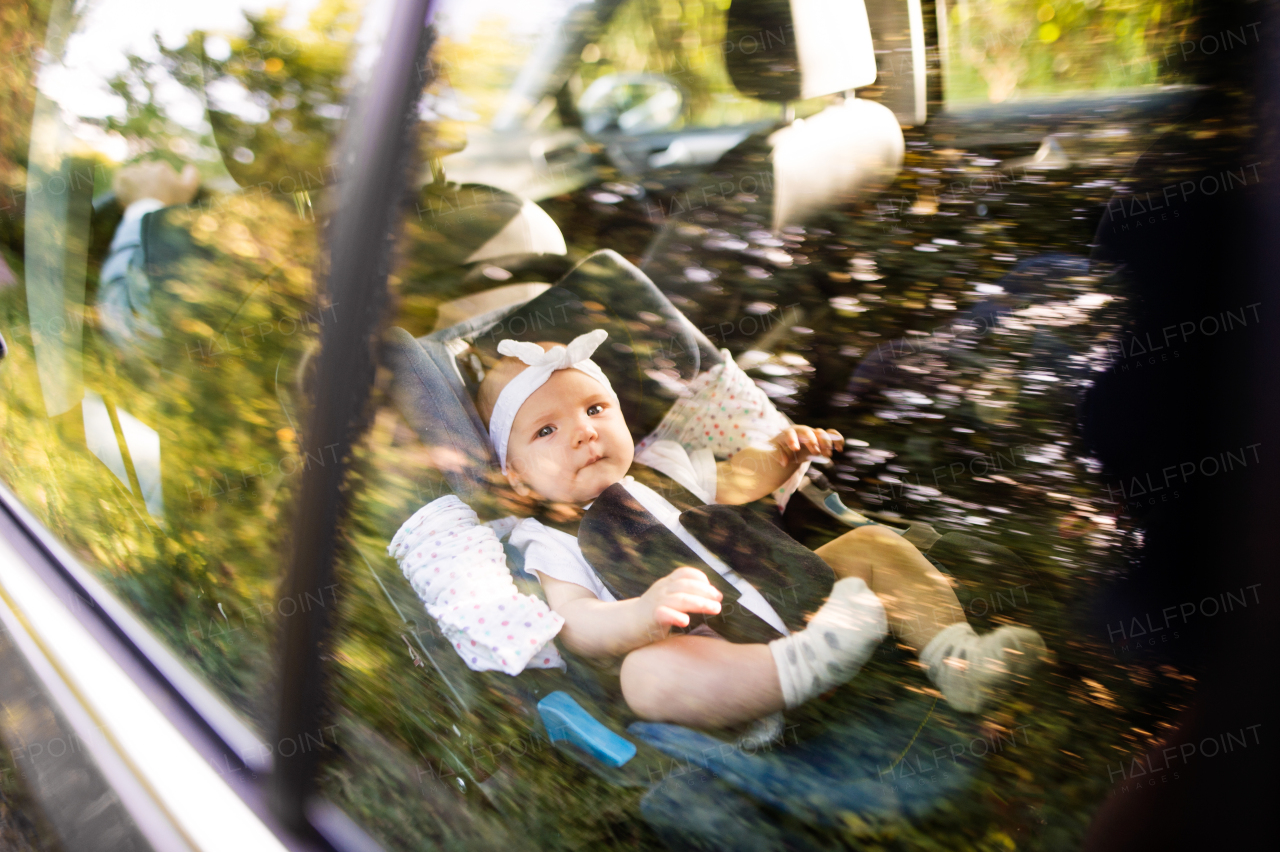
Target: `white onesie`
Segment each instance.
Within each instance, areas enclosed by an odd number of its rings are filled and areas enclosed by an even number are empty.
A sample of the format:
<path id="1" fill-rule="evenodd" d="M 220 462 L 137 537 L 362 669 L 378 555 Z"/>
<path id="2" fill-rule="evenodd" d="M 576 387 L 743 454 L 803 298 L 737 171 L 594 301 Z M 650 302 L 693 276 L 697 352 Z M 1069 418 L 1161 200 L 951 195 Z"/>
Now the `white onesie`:
<path id="1" fill-rule="evenodd" d="M 531 518 L 520 520 L 510 535 L 510 544 L 522 552 L 525 560 L 525 570 L 584 587 L 599 599 L 612 602 L 614 598 L 585 559 L 575 536 L 550 528 Z M 679 510 L 659 494 L 628 476 L 621 482 L 633 497 L 741 593 L 740 604 L 786 636 L 789 632 L 777 613 L 760 592 L 692 536 L 679 523 Z M 715 464 L 709 450 L 695 451 L 694 457 L 705 453 L 708 459 L 691 458 L 681 445 L 671 441 L 661 441 L 647 447 L 636 460 L 670 476 L 708 504 L 715 495 Z"/>

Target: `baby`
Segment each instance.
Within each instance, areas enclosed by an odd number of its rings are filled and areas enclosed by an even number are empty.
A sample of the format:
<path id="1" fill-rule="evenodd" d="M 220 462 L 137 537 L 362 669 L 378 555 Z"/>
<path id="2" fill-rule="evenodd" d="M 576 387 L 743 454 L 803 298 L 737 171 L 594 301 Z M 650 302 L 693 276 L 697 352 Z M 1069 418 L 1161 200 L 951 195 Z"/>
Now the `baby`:
<path id="1" fill-rule="evenodd" d="M 945 699 L 961 711 L 978 712 L 1010 679 L 1028 672 L 1044 651 L 1040 637 L 1031 629 L 1007 626 L 980 637 L 968 624 L 949 582 L 915 547 L 890 530 L 875 525 L 856 528 L 814 551 L 831 570 L 831 589 L 825 601 L 804 625 L 786 617 L 756 588 L 683 528 L 672 502 L 630 476 L 636 450 L 609 380 L 589 357 L 608 335 L 600 329 L 564 345 L 503 340 L 497 349 L 504 357 L 484 378 L 476 401 L 506 477 L 517 494 L 550 504 L 571 520 L 614 485 L 655 517 L 740 594 L 738 603 L 781 637 L 769 642 L 726 641 L 705 627 L 674 635 L 671 629 L 689 627 L 692 616 L 720 614 L 725 596 L 707 574 L 693 567 L 678 567 L 636 596 L 617 600 L 580 549 L 572 524 L 549 525 L 528 517 L 511 534 L 511 543 L 524 552 L 526 569 L 538 576 L 551 608 L 565 620 L 559 637 L 570 652 L 602 660 L 621 658 L 622 693 L 635 713 L 650 720 L 705 727 L 726 727 L 792 708 L 854 677 L 890 627 L 900 642 L 913 650 Z M 783 430 L 768 446 L 749 447 L 713 467 L 666 454 L 663 467 L 707 503 L 743 504 L 766 496 L 793 475 L 808 455 L 829 457 L 844 444 L 837 431 L 797 426 Z"/>

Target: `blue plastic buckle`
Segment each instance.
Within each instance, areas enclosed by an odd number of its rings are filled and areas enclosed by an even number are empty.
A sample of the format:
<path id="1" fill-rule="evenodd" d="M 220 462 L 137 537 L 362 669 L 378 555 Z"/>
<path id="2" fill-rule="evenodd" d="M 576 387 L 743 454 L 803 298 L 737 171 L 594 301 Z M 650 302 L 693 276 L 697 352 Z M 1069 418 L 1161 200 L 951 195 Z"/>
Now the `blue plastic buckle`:
<path id="1" fill-rule="evenodd" d="M 565 740 L 606 765 L 620 768 L 636 755 L 637 749 L 634 744 L 610 730 L 592 716 L 570 695 L 561 690 L 549 694 L 537 703 L 537 707 L 552 743 Z"/>

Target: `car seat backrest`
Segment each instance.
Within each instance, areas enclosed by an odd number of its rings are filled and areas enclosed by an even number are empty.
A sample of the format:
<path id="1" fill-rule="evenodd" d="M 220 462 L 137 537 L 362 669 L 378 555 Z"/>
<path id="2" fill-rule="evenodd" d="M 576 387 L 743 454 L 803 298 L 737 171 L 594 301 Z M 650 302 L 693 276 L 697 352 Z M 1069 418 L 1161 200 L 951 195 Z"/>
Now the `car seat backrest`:
<path id="1" fill-rule="evenodd" d="M 550 289 L 551 284 L 536 282 L 524 282 L 496 287 L 441 303 L 437 308 L 437 318 L 433 331 L 441 331 L 481 315 L 528 302 Z"/>
<path id="2" fill-rule="evenodd" d="M 469 256 L 465 262 L 470 263 L 525 254 L 567 254 L 567 247 L 563 235 L 558 226 L 542 208 L 527 199 L 522 199 L 519 210 L 502 228 Z"/>
<path id="3" fill-rule="evenodd" d="M 874 83 L 877 75 L 871 30 L 863 0 L 733 0 L 726 15 L 725 66 L 733 85 L 744 95 L 767 101 L 788 102 L 856 89 Z"/>
<path id="4" fill-rule="evenodd" d="M 474 366 L 493 363 L 501 357 L 496 348 L 502 339 L 567 343 L 580 334 L 602 327 L 610 336 L 593 357 L 612 382 L 632 434 L 638 441 L 658 426 L 684 384 L 722 359 L 710 341 L 675 307 L 642 272 L 616 253 L 605 249 L 588 257 L 555 285 L 526 303 L 503 306 L 417 339 L 401 328 L 392 328 L 384 339 L 383 358 L 393 375 L 391 393 L 395 405 L 431 452 L 433 462 L 444 474 L 455 494 L 465 501 L 487 485 L 495 469 L 495 457 L 473 401 L 481 376 Z"/>
<path id="5" fill-rule="evenodd" d="M 404 329 L 396 327 L 388 330 L 383 340 L 383 360 L 392 371 L 391 396 L 397 409 L 431 451 L 433 463 L 444 475 L 453 493 L 466 502 L 488 485 L 488 477 L 497 462 L 475 406 L 466 390 L 451 353 L 443 343 L 426 339 L 416 340 Z"/>
<path id="6" fill-rule="evenodd" d="M 637 441 L 654 429 L 674 400 L 676 383 L 689 381 L 700 372 L 720 362 L 718 351 L 641 271 L 612 250 L 602 250 L 588 257 L 553 287 L 514 310 L 500 311 L 428 336 L 441 342 L 466 336 L 472 342 L 482 362 L 491 363 L 501 358 L 496 349 L 502 339 L 567 343 L 579 335 L 600 327 L 609 332 L 609 338 L 593 357 L 609 377 L 619 395 L 623 413 Z"/>
<path id="7" fill-rule="evenodd" d="M 763 100 L 786 102 L 850 91 L 876 82 L 876 61 L 864 0 L 734 0 L 728 11 L 725 62 L 731 80 L 741 93 Z M 776 230 L 803 223 L 817 212 L 856 201 L 888 185 L 900 169 L 905 149 L 901 128 L 892 111 L 877 103 L 852 98 L 777 130 L 769 139 L 773 169 L 772 227 Z"/>
<path id="8" fill-rule="evenodd" d="M 486 185 L 439 182 L 425 184 L 419 192 L 416 207 L 418 227 L 412 229 L 410 251 L 415 261 L 434 268 L 461 267 L 483 261 L 522 255 L 565 254 L 567 250 L 563 235 L 553 220 L 537 205 L 517 195 Z"/>

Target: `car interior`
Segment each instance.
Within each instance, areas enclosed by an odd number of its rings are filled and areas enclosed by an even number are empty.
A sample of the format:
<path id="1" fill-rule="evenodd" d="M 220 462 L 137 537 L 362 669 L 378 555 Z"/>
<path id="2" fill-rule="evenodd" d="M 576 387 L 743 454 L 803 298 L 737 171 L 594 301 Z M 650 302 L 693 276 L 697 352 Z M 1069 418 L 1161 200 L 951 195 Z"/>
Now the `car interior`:
<path id="1" fill-rule="evenodd" d="M 0 15 L 0 209 L 0 850 L 783 849 L 1148 849 L 1245 843 L 1267 832 L 1264 675 L 1255 648 L 1268 640 L 1277 500 L 1263 447 L 1280 427 L 1269 382 L 1280 353 L 1262 326 L 1274 283 L 1276 91 L 1275 4 L 1069 0 L 290 0 L 182 5 L 106 0 L 20 4 Z M 1034 667 L 1000 670 L 998 694 L 980 712 L 953 707 L 918 648 L 891 634 L 856 671 L 801 705 L 728 727 L 681 724 L 636 712 L 621 690 L 623 658 L 592 658 L 543 633 L 513 666 L 499 641 L 447 611 L 421 525 L 450 511 L 492 546 L 491 583 L 462 556 L 451 563 L 473 609 L 563 619 L 512 533 L 529 518 L 570 531 L 589 508 L 535 502 L 507 476 L 478 397 L 485 378 L 524 343 L 570 346 L 603 328 L 594 354 L 639 452 L 667 440 L 697 469 L 811 426 L 839 433 L 839 445 L 790 459 L 786 481 L 742 510 L 747 524 L 814 551 L 866 527 L 924 557 L 979 636 L 1025 627 L 1047 648 Z M 697 616 L 686 630 L 730 634 L 727 618 Z M 779 608 L 802 584 L 758 590 Z"/>

